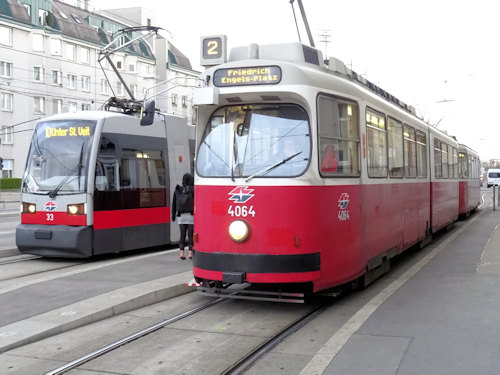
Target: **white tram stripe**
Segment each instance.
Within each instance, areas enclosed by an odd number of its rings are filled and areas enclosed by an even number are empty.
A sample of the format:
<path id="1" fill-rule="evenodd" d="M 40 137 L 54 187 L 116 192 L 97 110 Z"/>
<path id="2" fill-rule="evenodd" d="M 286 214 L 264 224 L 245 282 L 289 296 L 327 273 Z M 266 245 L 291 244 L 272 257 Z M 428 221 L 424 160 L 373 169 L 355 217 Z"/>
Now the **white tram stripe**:
<path id="1" fill-rule="evenodd" d="M 300 375 L 318 375 L 323 373 L 334 358 L 350 338 L 368 319 L 379 306 L 383 303 L 433 259 L 437 255 L 442 251 L 486 211 L 482 211 L 454 233 L 397 279 L 390 284 L 368 302 L 339 329 L 313 357 L 303 370 L 300 373 Z"/>
<path id="2" fill-rule="evenodd" d="M 107 261 L 97 264 L 92 264 L 88 265 L 64 272 L 59 272 L 60 270 L 56 269 L 52 271 L 43 272 L 47 276 L 31 279 L 31 275 L 25 276 L 29 279 L 21 282 L 16 280 L 14 285 L 8 286 L 0 289 L 0 294 L 8 293 L 14 290 L 39 283 L 77 274 L 98 269 L 132 261 L 144 259 L 151 257 L 158 256 L 177 251 L 179 249 L 172 249 L 139 256 L 132 256 L 125 259 Z M 24 277 L 22 276 L 17 279 L 21 279 Z M 50 272 L 50 276 L 46 274 Z M 5 280 L 8 282 L 13 280 Z"/>

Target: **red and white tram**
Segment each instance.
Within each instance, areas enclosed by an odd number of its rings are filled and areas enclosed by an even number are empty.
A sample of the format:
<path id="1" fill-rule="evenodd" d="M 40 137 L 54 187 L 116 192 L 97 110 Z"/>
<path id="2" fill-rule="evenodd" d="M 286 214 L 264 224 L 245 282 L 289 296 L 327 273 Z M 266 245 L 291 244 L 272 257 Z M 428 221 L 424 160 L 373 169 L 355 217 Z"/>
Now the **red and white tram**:
<path id="1" fill-rule="evenodd" d="M 417 118 L 413 108 L 346 68 L 342 62 L 332 58 L 326 66 L 320 51 L 298 43 L 268 45 L 255 45 L 233 49 L 227 62 L 208 68 L 201 77 L 205 85 L 195 91 L 195 101 L 198 105 L 197 150 L 195 170 L 195 253 L 193 271 L 197 282 L 219 286 L 232 283 L 287 284 L 307 292 L 315 292 L 364 278 L 364 283 L 388 269 L 390 259 L 411 246 L 428 240 L 432 234 L 454 222 L 459 214 L 458 144 L 456 140 Z M 203 51 L 220 58 L 217 48 L 224 38 L 209 38 Z"/>

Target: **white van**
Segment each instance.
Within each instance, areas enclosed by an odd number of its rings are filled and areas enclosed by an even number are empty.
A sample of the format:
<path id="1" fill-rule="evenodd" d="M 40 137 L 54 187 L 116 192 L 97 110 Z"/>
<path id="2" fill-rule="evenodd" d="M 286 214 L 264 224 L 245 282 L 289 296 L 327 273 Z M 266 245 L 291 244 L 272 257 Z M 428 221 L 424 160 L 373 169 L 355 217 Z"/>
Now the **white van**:
<path id="1" fill-rule="evenodd" d="M 494 185 L 500 185 L 500 169 L 489 169 L 487 173 L 487 187 L 489 188 Z"/>

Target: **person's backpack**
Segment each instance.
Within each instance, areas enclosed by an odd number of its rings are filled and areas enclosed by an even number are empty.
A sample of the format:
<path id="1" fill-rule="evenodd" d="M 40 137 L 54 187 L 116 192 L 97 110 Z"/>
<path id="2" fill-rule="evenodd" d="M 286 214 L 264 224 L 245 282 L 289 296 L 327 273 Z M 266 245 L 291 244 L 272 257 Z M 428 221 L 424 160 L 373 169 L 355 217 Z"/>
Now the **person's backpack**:
<path id="1" fill-rule="evenodd" d="M 183 186 L 180 190 L 176 197 L 177 202 L 177 211 L 180 213 L 188 213 L 186 212 L 192 213 L 194 210 L 194 195 L 190 186 Z"/>

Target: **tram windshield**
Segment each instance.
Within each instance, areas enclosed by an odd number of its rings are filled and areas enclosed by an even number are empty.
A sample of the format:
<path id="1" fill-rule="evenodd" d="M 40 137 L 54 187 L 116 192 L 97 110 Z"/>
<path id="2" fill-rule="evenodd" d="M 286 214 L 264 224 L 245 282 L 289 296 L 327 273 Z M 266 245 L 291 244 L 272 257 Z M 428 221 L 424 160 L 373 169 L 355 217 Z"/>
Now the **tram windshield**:
<path id="1" fill-rule="evenodd" d="M 26 193 L 43 194 L 48 195 L 52 198 L 59 194 L 72 194 L 86 192 L 86 180 L 88 169 L 88 162 L 96 121 L 71 119 L 38 123 L 34 131 L 28 156 L 26 169 L 23 181 L 22 191 Z"/>
<path id="2" fill-rule="evenodd" d="M 244 177 L 248 180 L 255 177 L 284 177 L 297 176 L 303 173 L 309 164 L 311 144 L 310 130 L 308 117 L 304 109 L 296 105 L 253 105 L 221 107 L 210 117 L 198 151 L 196 165 L 198 174 L 207 177 Z"/>

